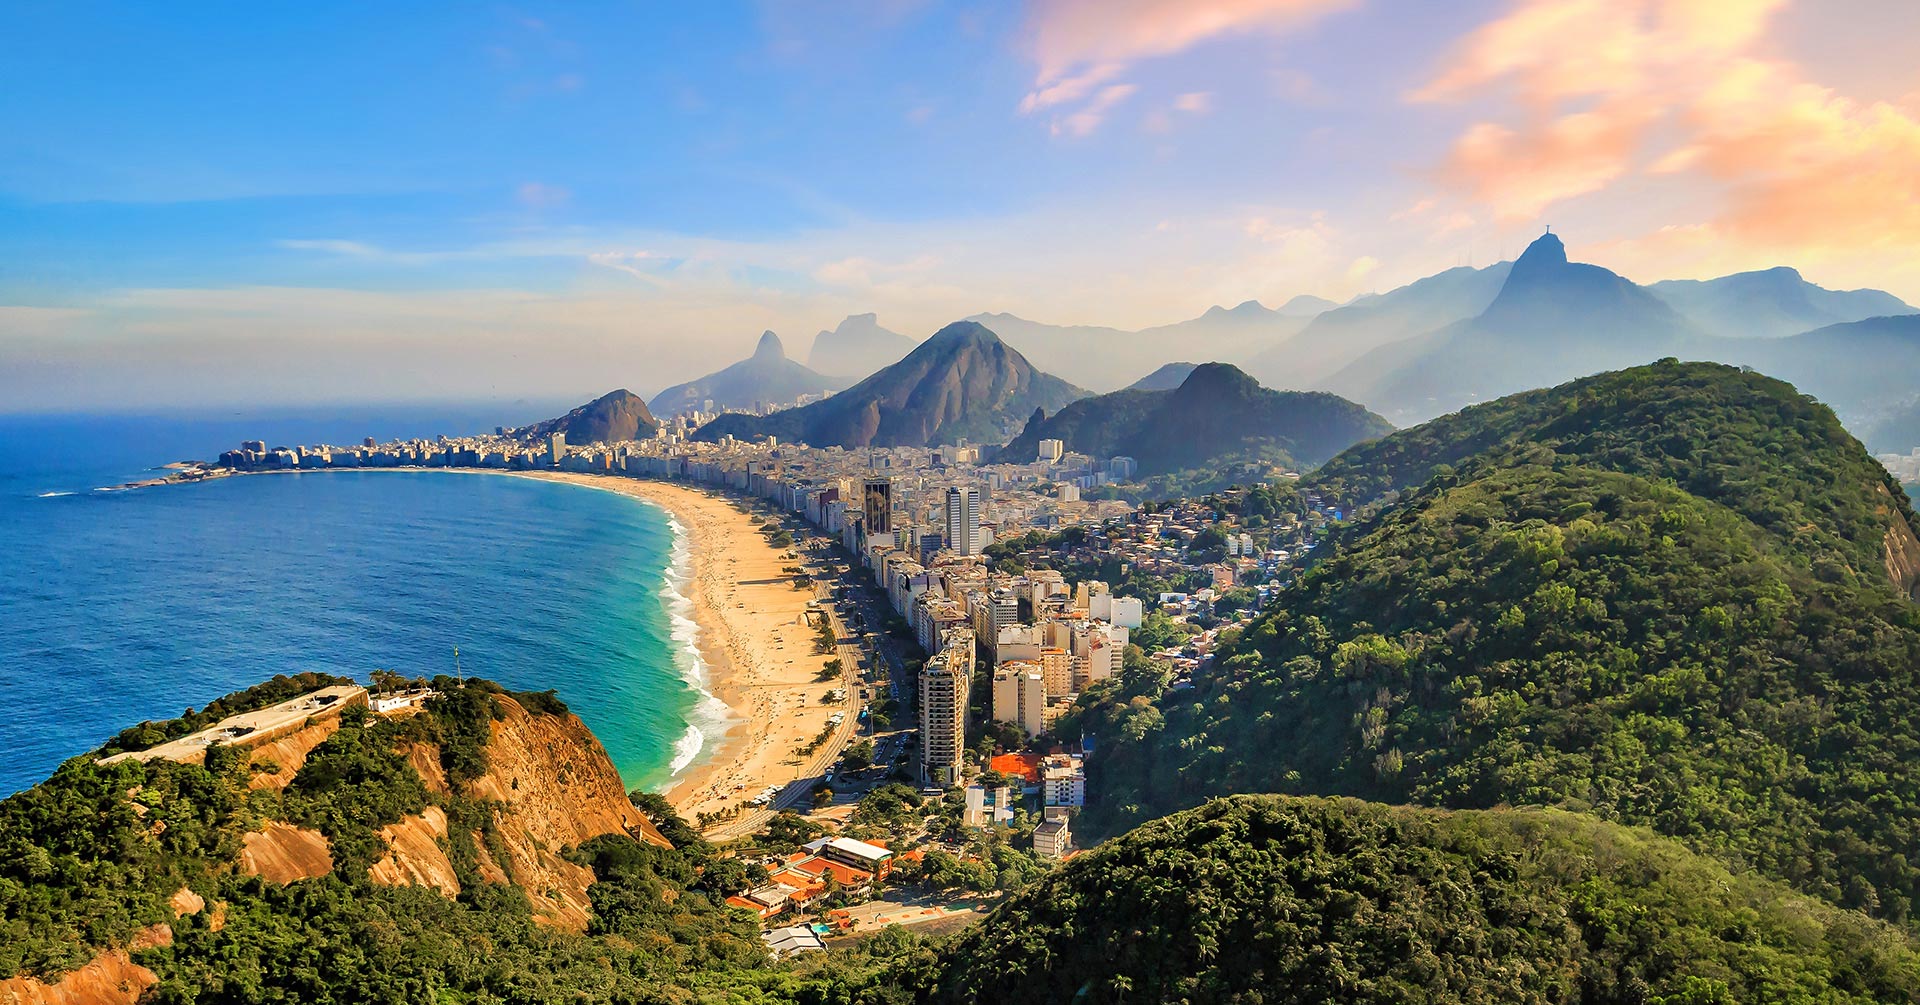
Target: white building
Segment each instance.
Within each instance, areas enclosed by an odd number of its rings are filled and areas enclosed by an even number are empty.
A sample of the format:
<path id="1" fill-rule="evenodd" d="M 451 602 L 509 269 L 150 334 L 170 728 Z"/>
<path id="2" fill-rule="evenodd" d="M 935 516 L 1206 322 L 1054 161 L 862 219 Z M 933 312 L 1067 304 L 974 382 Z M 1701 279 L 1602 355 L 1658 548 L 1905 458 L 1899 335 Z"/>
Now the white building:
<path id="1" fill-rule="evenodd" d="M 1041 784 L 1044 807 L 1082 807 L 1085 803 L 1086 775 L 1081 757 L 1056 753 L 1045 758 L 1041 767 Z"/>
<path id="2" fill-rule="evenodd" d="M 1051 438 L 1038 441 L 1037 450 L 1037 461 L 1050 463 L 1060 461 L 1065 453 L 1064 440 Z"/>
<path id="3" fill-rule="evenodd" d="M 990 788 L 977 784 L 966 786 L 963 825 L 973 828 L 984 828 L 1011 824 L 1014 815 L 1015 801 L 1008 786 Z"/>
<path id="4" fill-rule="evenodd" d="M 996 720 L 1018 725 L 1029 737 L 1046 731 L 1047 691 L 1041 666 L 1036 662 L 1023 660 L 1001 662 L 996 668 L 993 679 L 991 716 Z"/>
<path id="5" fill-rule="evenodd" d="M 1033 837 L 1035 853 L 1043 858 L 1057 860 L 1065 858 L 1073 849 L 1068 810 L 1063 807 L 1049 807 L 1044 810 L 1045 818 L 1035 829 Z"/>

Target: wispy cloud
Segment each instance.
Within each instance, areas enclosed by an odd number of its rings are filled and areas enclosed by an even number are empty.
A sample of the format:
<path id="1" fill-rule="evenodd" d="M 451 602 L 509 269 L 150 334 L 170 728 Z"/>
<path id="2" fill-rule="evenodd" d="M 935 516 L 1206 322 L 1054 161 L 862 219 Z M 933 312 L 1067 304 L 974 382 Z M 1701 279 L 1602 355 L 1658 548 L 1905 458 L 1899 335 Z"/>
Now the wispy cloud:
<path id="1" fill-rule="evenodd" d="M 1028 23 L 1028 40 L 1038 71 L 1032 87 L 1019 106 L 1023 114 L 1083 103 L 1096 105 L 1112 93 L 1118 79 L 1136 62 L 1177 54 L 1201 42 L 1225 36 L 1291 31 L 1333 12 L 1353 6 L 1358 0 L 1041 0 Z M 1104 114 L 1083 108 L 1054 123 L 1054 134 L 1084 135 L 1098 125 Z"/>

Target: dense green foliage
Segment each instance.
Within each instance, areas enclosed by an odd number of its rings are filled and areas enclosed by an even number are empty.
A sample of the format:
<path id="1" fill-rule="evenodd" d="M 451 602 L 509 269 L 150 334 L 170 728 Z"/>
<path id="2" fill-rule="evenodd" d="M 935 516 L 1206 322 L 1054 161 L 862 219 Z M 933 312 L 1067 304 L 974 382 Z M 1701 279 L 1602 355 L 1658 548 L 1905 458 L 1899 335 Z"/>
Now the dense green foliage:
<path id="1" fill-rule="evenodd" d="M 1305 479 L 1301 486 L 1348 508 L 1421 485 L 1437 475 L 1449 477 L 1520 463 L 1576 463 L 1672 483 L 1693 495 L 1728 507 L 1789 544 L 1794 560 L 1826 575 L 1885 580 L 1883 538 L 1890 528 L 1920 531 L 1920 522 L 1898 485 L 1826 408 L 1779 381 L 1730 366 L 1669 361 L 1585 378 L 1554 388 L 1525 392 L 1470 408 L 1347 450 Z"/>
<path id="2" fill-rule="evenodd" d="M 1920 900 L 1920 790 L 1920 614 L 1854 546 L 1858 533 L 1879 538 L 1896 511 L 1827 412 L 1763 379 L 1726 368 L 1662 365 L 1591 381 L 1534 403 L 1554 429 L 1582 429 L 1583 450 L 1492 444 L 1492 459 L 1468 458 L 1341 535 L 1330 555 L 1294 581 L 1189 690 L 1118 694 L 1082 718 L 1101 741 L 1090 765 L 1094 825 L 1107 833 L 1219 793 L 1259 791 L 1336 794 L 1449 807 L 1552 804 L 1652 828 L 1846 906 L 1905 920 Z M 1606 417 L 1647 415 L 1651 399 L 1676 403 L 1665 435 L 1612 433 Z M 1337 461 L 1346 484 L 1383 484 L 1383 476 Z M 1684 486 L 1718 489 L 1711 499 Z"/>
<path id="3" fill-rule="evenodd" d="M 931 973 L 912 960 L 889 975 L 930 1002 L 1383 1003 L 1559 1003 L 1912 1002 L 1920 999 L 1920 950 L 1899 931 L 1754 878 L 1737 876 L 1668 840 L 1556 810 L 1440 813 L 1332 799 L 1236 797 L 1148 824 L 1054 870 L 941 951 Z"/>
<path id="4" fill-rule="evenodd" d="M 1354 443 L 1391 431 L 1390 423 L 1352 402 L 1325 392 L 1276 391 L 1264 388 L 1231 364 L 1209 363 L 1197 367 L 1176 389 L 1161 391 L 1125 390 L 1072 402 L 1050 418 L 1035 418 L 1002 450 L 1002 456 L 1014 463 L 1032 462 L 1040 439 L 1061 439 L 1067 450 L 1100 458 L 1122 455 L 1135 457 L 1142 477 L 1196 469 L 1213 469 L 1234 461 L 1256 460 L 1286 466 L 1318 464 Z"/>

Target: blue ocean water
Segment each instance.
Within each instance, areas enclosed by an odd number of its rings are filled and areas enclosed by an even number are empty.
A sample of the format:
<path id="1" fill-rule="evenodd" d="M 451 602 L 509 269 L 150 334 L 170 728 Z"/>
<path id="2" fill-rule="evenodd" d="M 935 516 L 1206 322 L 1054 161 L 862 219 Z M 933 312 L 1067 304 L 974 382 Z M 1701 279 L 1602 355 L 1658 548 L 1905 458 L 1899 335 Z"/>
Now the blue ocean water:
<path id="1" fill-rule="evenodd" d="M 670 577 L 674 540 L 668 516 L 654 507 L 604 491 L 510 477 L 449 472 L 324 472 L 233 478 L 205 484 L 102 493 L 98 488 L 152 475 L 152 465 L 185 457 L 209 457 L 247 437 L 290 443 L 472 431 L 493 423 L 454 409 L 244 418 L 198 417 L 0 418 L 0 709 L 0 796 L 34 784 L 60 764 L 137 720 L 170 717 L 278 673 L 317 670 L 365 678 L 375 667 L 426 675 L 452 672 L 455 645 L 464 671 L 516 689 L 555 689 L 603 741 L 630 787 L 660 787 L 693 754 L 706 704 L 693 683 L 685 620 Z"/>

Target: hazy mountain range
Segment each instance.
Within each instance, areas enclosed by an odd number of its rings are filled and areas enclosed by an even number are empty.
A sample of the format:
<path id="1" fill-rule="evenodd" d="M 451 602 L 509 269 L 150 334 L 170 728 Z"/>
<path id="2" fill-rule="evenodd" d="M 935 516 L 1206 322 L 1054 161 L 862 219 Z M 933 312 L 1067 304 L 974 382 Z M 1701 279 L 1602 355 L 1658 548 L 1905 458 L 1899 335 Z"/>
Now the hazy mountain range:
<path id="1" fill-rule="evenodd" d="M 1321 297 L 1299 296 L 1272 310 L 1251 299 L 1231 308 L 1214 306 L 1195 319 L 1133 331 L 1097 326 L 1063 326 L 1046 324 L 1004 313 L 976 314 L 966 319 L 984 324 L 1016 346 L 1038 366 L 1096 390 L 1111 390 L 1127 386 L 1132 379 L 1163 364 L 1170 352 L 1205 360 L 1239 361 L 1248 358 L 1263 348 L 1300 331 L 1311 319 L 1335 305 Z"/>
<path id="2" fill-rule="evenodd" d="M 806 394 L 824 394 L 842 389 L 852 383 L 855 378 L 824 375 L 786 357 L 781 340 L 770 330 L 762 334 L 752 356 L 699 379 L 665 389 L 648 403 L 654 415 L 671 416 L 694 410 L 750 410 L 764 404 L 787 404 Z"/>
<path id="3" fill-rule="evenodd" d="M 1052 411 L 1088 394 L 1084 390 L 1040 370 L 991 331 L 976 322 L 962 321 L 947 326 L 898 361 L 826 400 L 762 416 L 739 413 L 724 415 L 696 431 L 695 439 L 711 442 L 729 434 L 744 439 L 770 435 L 819 447 L 910 446 L 944 445 L 963 440 L 987 444 L 1002 444 L 1036 408 Z"/>
<path id="4" fill-rule="evenodd" d="M 903 357 L 917 345 L 915 340 L 880 326 L 874 313 L 850 315 L 832 330 L 823 330 L 817 334 L 808 355 L 807 366 L 818 373 L 848 377 L 847 384 Z"/>
<path id="5" fill-rule="evenodd" d="M 1746 365 L 1783 378 L 1830 403 L 1844 420 L 1885 449 L 1905 449 L 1912 422 L 1896 419 L 1919 398 L 1910 375 L 1920 371 L 1920 336 L 1914 308 L 1881 290 L 1828 290 L 1783 267 L 1708 279 L 1637 284 L 1600 266 L 1572 261 L 1560 237 L 1548 233 L 1512 262 L 1452 269 L 1338 306 L 1317 297 L 1297 297 L 1274 309 L 1251 300 L 1230 308 L 1217 306 L 1188 321 L 1134 331 L 1098 326 L 1045 324 L 1005 313 L 978 314 L 965 319 L 990 331 L 1034 371 L 1095 390 L 1176 388 L 1195 363 L 1168 364 L 1169 357 L 1234 363 L 1269 388 L 1328 391 L 1363 405 L 1399 424 L 1418 422 L 1473 402 L 1670 356 Z M 742 408 L 851 383 L 851 377 L 883 369 L 915 352 L 915 340 L 883 328 L 873 314 L 861 314 L 817 335 L 804 368 L 765 340 L 754 358 L 655 397 L 655 412 L 666 413 L 711 397 L 722 408 Z M 847 420 L 833 436 L 859 438 L 861 421 Z"/>

